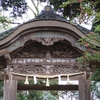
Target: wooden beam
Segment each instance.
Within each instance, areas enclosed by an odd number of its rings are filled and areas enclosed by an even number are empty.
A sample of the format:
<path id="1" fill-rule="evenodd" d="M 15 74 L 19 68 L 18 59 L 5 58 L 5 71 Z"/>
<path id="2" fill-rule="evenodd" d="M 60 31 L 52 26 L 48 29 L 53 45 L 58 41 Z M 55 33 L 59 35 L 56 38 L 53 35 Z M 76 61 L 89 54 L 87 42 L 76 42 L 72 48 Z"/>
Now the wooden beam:
<path id="1" fill-rule="evenodd" d="M 39 91 L 44 90 L 42 91 L 51 90 L 61 91 L 68 90 L 76 90 L 77 92 L 78 88 L 78 85 L 52 85 L 48 86 L 42 85 L 22 85 L 18 84 L 17 89 L 18 90 L 35 90 L 33 91 L 37 90 L 41 90 Z"/>

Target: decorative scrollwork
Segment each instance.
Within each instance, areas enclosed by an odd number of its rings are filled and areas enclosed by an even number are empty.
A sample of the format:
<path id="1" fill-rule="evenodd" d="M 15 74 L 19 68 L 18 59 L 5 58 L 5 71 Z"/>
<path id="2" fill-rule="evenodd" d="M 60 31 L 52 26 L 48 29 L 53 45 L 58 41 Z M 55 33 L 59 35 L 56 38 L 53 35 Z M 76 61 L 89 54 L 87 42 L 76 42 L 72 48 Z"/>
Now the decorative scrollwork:
<path id="1" fill-rule="evenodd" d="M 62 38 L 34 38 L 36 39 L 31 39 L 39 42 L 40 42 L 44 45 L 48 46 L 52 45 L 56 42 L 60 41 L 61 40 L 65 40 Z"/>
<path id="2" fill-rule="evenodd" d="M 81 53 L 71 46 L 65 42 L 62 41 L 61 43 L 61 41 L 57 42 L 52 45 L 48 46 L 42 45 L 41 43 L 37 42 L 33 41 L 35 42 L 30 43 L 27 45 L 25 45 L 22 49 L 18 49 L 20 50 L 16 52 L 15 51 L 11 53 L 11 58 L 45 58 L 45 56 L 47 53 L 48 50 L 51 54 L 51 57 L 54 58 L 76 58 L 81 56 Z M 47 39 L 46 41 L 48 41 Z"/>
<path id="3" fill-rule="evenodd" d="M 41 66 L 33 66 L 28 65 L 24 66 L 19 66 L 13 69 L 13 72 L 20 73 L 30 74 L 43 73 L 45 72 L 45 69 L 41 68 Z"/>
<path id="4" fill-rule="evenodd" d="M 52 65 L 48 65 L 40 66 L 42 65 L 34 66 L 27 65 L 23 66 L 19 66 L 15 68 L 14 66 L 13 71 L 13 72 L 17 73 L 28 74 L 37 74 L 42 75 L 46 74 L 44 75 L 48 74 L 52 74 L 50 75 L 57 74 L 66 74 L 79 72 L 78 69 L 74 69 L 74 67 L 69 64 L 67 65 L 54 65 L 56 66 Z"/>

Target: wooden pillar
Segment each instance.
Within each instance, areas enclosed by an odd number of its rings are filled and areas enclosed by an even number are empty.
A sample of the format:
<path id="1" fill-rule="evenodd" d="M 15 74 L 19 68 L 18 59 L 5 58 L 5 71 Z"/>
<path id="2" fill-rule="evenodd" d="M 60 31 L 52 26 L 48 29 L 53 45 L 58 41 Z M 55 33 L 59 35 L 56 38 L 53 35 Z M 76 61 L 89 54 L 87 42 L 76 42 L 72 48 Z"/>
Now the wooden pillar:
<path id="1" fill-rule="evenodd" d="M 4 80 L 4 96 L 3 100 L 17 100 L 17 80 L 12 80 L 12 77 L 14 76 L 10 75 L 8 80 L 5 75 Z"/>
<path id="2" fill-rule="evenodd" d="M 91 96 L 90 87 L 91 84 L 90 81 L 86 81 L 87 91 L 86 92 L 87 96 L 87 100 L 91 100 Z"/>
<path id="3" fill-rule="evenodd" d="M 79 100 L 91 100 L 90 92 L 89 87 L 90 89 L 90 82 L 86 79 L 86 75 L 84 74 L 79 80 Z"/>

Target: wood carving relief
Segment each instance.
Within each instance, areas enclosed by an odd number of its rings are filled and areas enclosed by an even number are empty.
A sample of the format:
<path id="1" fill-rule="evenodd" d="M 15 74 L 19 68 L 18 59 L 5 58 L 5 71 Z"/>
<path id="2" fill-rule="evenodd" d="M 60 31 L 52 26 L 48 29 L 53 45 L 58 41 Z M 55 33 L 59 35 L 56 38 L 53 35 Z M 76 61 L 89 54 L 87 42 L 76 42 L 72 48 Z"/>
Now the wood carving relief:
<path id="1" fill-rule="evenodd" d="M 43 45 L 41 43 L 37 42 L 32 42 L 26 45 L 21 49 L 19 51 L 15 51 L 11 53 L 11 58 L 45 58 L 45 56 L 48 50 L 51 54 L 51 57 L 54 58 L 76 58 L 81 56 L 81 53 L 79 52 L 71 46 L 70 45 L 60 41 L 55 43 L 54 44 L 49 46 Z"/>
<path id="2" fill-rule="evenodd" d="M 39 74 L 43 75 L 48 74 L 54 75 L 55 74 L 63 74 L 76 73 L 80 71 L 76 69 L 78 69 L 79 68 L 75 69 L 73 68 L 75 67 L 69 64 L 67 65 L 48 65 L 40 66 L 42 65 L 34 66 L 29 65 L 21 66 L 12 66 L 14 67 L 13 72 L 17 73 L 26 74 Z"/>
<path id="3" fill-rule="evenodd" d="M 50 74 L 50 75 L 57 74 L 61 74 L 74 73 L 78 72 L 78 66 L 75 65 L 75 60 L 73 60 L 73 58 L 77 58 L 77 57 L 81 56 L 81 53 L 79 52 L 63 40 L 63 41 L 58 41 L 59 39 L 55 40 L 52 40 L 54 41 L 52 42 L 57 41 L 59 42 L 53 43 L 53 45 L 50 45 L 49 41 L 52 41 L 50 40 L 40 40 L 40 39 L 33 42 L 32 40 L 30 43 L 26 43 L 26 44 L 23 48 L 18 51 L 13 52 L 11 53 L 12 63 L 13 72 L 17 73 L 28 74 L 38 74 L 43 75 Z M 46 43 L 44 46 L 41 42 L 40 44 L 39 41 L 46 42 Z M 72 60 L 67 60 L 70 59 Z M 39 42 L 36 42 L 37 41 Z"/>
<path id="4" fill-rule="evenodd" d="M 34 38 L 36 39 L 31 39 L 39 42 L 40 42 L 44 45 L 48 46 L 52 45 L 56 42 L 60 41 L 61 40 L 65 40 L 62 38 Z"/>

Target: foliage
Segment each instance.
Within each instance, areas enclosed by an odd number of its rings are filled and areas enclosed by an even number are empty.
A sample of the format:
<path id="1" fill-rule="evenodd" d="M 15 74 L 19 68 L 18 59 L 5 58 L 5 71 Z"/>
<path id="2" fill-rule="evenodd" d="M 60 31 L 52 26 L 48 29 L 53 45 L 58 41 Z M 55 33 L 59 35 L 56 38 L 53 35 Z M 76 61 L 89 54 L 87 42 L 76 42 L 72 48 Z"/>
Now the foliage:
<path id="1" fill-rule="evenodd" d="M 17 100 L 43 100 L 43 95 L 42 97 L 43 93 L 42 91 L 20 91 L 22 92 L 18 92 L 17 96 Z"/>
<path id="2" fill-rule="evenodd" d="M 95 30 L 94 31 L 98 33 L 100 33 L 100 25 L 96 25 L 95 28 Z"/>
<path id="3" fill-rule="evenodd" d="M 93 82 L 91 86 L 92 94 L 92 100 L 97 100 L 95 99 L 99 100 L 97 99 L 100 98 L 100 82 Z"/>
<path id="4" fill-rule="evenodd" d="M 36 17 L 39 13 L 39 5 L 41 5 L 40 2 L 37 1 L 37 3 L 33 0 L 31 0 L 32 4 L 33 4 L 33 8 L 29 6 L 26 2 L 26 0 L 16 0 L 18 1 L 14 0 L 16 1 L 13 0 L 11 1 L 9 0 L 1 0 L 0 3 L 1 1 L 0 16 L 0 25 L 1 31 L 0 32 L 2 32 L 9 29 L 10 28 L 15 24 L 17 24 L 15 25 L 21 24 L 22 21 L 25 22 L 27 21 L 24 19 L 23 19 L 26 15 L 28 19 L 29 17 L 27 13 L 28 10 L 31 10 L 34 17 Z M 8 15 L 4 14 L 7 12 Z M 19 22 L 19 20 L 20 18 L 21 22 Z M 18 23 L 17 21 L 18 18 Z M 12 1 L 14 1 L 13 3 Z M 24 7 L 26 8 L 23 8 Z"/>
<path id="5" fill-rule="evenodd" d="M 23 92 L 18 92 L 17 96 L 17 100 L 58 100 L 52 93 L 51 91 L 21 91 Z"/>
<path id="6" fill-rule="evenodd" d="M 93 73 L 91 78 L 90 76 L 90 80 L 94 80 L 95 82 L 95 83 L 100 81 L 100 68 L 96 68 L 95 70 L 94 68 L 94 73 Z"/>
<path id="7" fill-rule="evenodd" d="M 93 97 L 91 98 L 94 98 L 93 100 L 95 100 L 95 98 L 96 98 L 100 98 L 100 68 L 96 68 L 95 70 L 94 68 L 94 71 L 92 75 L 89 80 L 92 80 L 92 83 L 90 88 L 92 91 L 92 93 Z M 94 97 L 94 96 L 95 96 L 96 97 Z"/>
<path id="8" fill-rule="evenodd" d="M 12 8 L 11 12 L 12 16 L 17 17 L 15 16 L 20 16 L 24 13 L 26 12 L 27 8 L 27 4 L 25 0 L 1 0 L 1 5 L 3 9 L 4 10 L 8 11 L 10 7 L 11 8 Z"/>
<path id="9" fill-rule="evenodd" d="M 82 57 L 78 58 L 79 62 L 84 64 L 83 65 L 82 67 L 86 69 L 88 64 L 98 63 L 99 65 L 100 61 L 100 8 L 98 8 L 100 4 L 100 1 L 98 0 L 97 1 L 93 3 L 94 2 L 89 1 L 89 3 L 87 0 L 88 4 L 88 5 L 86 5 L 87 3 L 84 1 L 80 3 L 80 6 L 83 11 L 85 11 L 82 13 L 87 14 L 88 18 L 89 17 L 93 16 L 92 17 L 96 16 L 95 17 L 93 21 L 93 27 L 92 31 L 91 31 L 83 37 L 78 41 L 80 45 L 84 46 L 86 48 L 86 52 L 84 52 Z M 100 82 L 100 68 L 92 68 L 92 72 L 93 71 L 91 78 L 90 76 L 90 80 L 92 81 L 91 88 L 92 92 L 96 97 L 100 98 L 100 85 L 97 86 L 98 82 Z M 78 18 L 80 18 L 79 21 L 80 21 L 84 20 L 84 16 L 81 15 L 82 12 L 80 13 Z M 86 4 L 84 5 L 86 6 L 82 5 L 82 4 Z M 86 9 L 83 9 L 84 8 Z"/>
<path id="10" fill-rule="evenodd" d="M 100 1 L 98 0 L 94 1 L 96 0 L 85 0 L 87 1 L 83 0 L 49 0 L 50 1 L 50 5 L 53 5 L 55 10 L 59 12 L 62 12 L 64 17 L 69 17 L 70 19 L 71 20 L 76 17 L 78 17 L 79 21 L 79 23 L 85 22 L 86 23 L 93 17 L 94 17 L 95 14 L 96 16 L 96 18 L 94 20 L 95 25 L 99 20 L 100 18 L 100 12 L 99 14 L 100 8 Z M 38 5 L 40 4 L 39 1 L 42 2 L 46 2 L 47 0 L 37 0 L 37 4 L 34 3 L 34 0 L 31 0 L 32 3 L 36 11 L 36 12 L 29 6 L 27 4 L 26 0 L 1 0 L 1 6 L 3 9 L 4 10 L 8 11 L 8 10 L 10 11 L 12 16 L 16 17 L 19 16 L 20 16 L 21 18 L 22 14 L 26 13 L 28 8 L 32 11 L 35 16 L 38 14 L 39 14 Z M 12 10 L 9 10 L 10 9 Z"/>
<path id="11" fill-rule="evenodd" d="M 86 36 L 80 39 L 79 40 L 80 45 L 82 45 L 86 47 L 87 49 L 87 50 L 83 55 L 83 56 L 79 58 L 80 63 L 81 62 L 89 63 L 93 64 L 94 62 L 96 65 L 96 63 L 100 64 L 100 24 L 96 25 L 95 24 L 94 31 L 95 32 L 91 32 L 88 34 L 86 34 Z M 95 94 L 99 99 L 100 97 L 100 89 L 98 89 L 100 86 L 100 84 L 98 87 L 97 85 L 99 81 L 100 83 L 100 68 L 92 68 L 92 72 L 93 71 L 91 78 L 90 76 L 90 80 L 92 81 L 91 88 L 92 91 L 94 91 L 91 93 Z M 98 14 L 98 17 L 96 14 L 95 18 L 96 17 L 95 19 L 99 19 L 97 20 L 100 21 L 99 17 L 100 15 L 99 16 L 100 11 Z M 85 67 L 87 67 L 86 65 Z"/>
<path id="12" fill-rule="evenodd" d="M 98 16 L 97 18 L 93 21 L 98 22 L 100 8 L 100 1 L 98 0 L 48 0 L 50 1 L 50 5 L 53 5 L 55 10 L 59 12 L 63 12 L 62 13 L 64 17 L 69 17 L 70 19 L 71 20 L 76 17 L 78 17 L 80 21 L 80 23 L 85 22 L 86 23 L 90 18 L 94 17 L 94 15 Z M 39 0 L 42 2 L 46 2 L 46 0 Z"/>
<path id="13" fill-rule="evenodd" d="M 10 22 L 10 20 L 6 17 L 1 15 L 1 12 L 0 15 L 0 23 L 2 26 L 2 27 L 6 28 L 4 27 L 8 26 L 8 22 Z"/>
<path id="14" fill-rule="evenodd" d="M 64 100 L 79 100 L 78 91 L 59 91 L 59 96 Z"/>
<path id="15" fill-rule="evenodd" d="M 93 12 L 96 12 L 96 17 L 97 15 L 95 22 L 99 21 L 97 20 L 100 19 L 100 15 L 99 13 L 100 9 L 99 5 L 100 7 L 100 1 L 98 0 L 85 0 L 87 1 L 83 0 L 48 0 L 50 1 L 50 5 L 53 5 L 55 10 L 59 12 L 62 12 L 63 13 L 63 17 L 64 16 L 70 17 L 71 21 L 75 16 L 76 18 L 79 14 L 79 18 L 85 20 L 85 19 L 88 20 L 91 15 L 92 17 L 95 13 Z M 15 17 L 18 16 L 22 16 L 22 14 L 26 12 L 28 7 L 30 7 L 27 4 L 26 0 L 1 0 L 1 5 L 4 10 L 9 10 L 9 8 L 13 9 L 11 10 L 11 14 Z M 39 12 L 38 7 L 38 5 L 39 1 L 42 2 L 47 2 L 47 0 L 38 0 L 36 1 L 38 2 L 37 5 L 35 5 L 34 0 L 31 0 L 33 5 L 37 11 L 37 13 Z M 88 17 L 85 16 L 87 13 Z M 34 11 L 33 12 L 34 14 Z"/>
<path id="16" fill-rule="evenodd" d="M 83 45 L 87 48 L 87 52 L 84 53 L 83 57 L 79 58 L 79 59 L 84 61 L 85 62 L 100 62 L 100 48 L 98 47 L 100 44 L 100 38 L 99 33 L 90 32 L 89 34 L 86 34 L 86 36 L 80 39 L 79 38 L 79 42 L 82 46 Z M 97 27 L 95 30 L 97 31 Z"/>
<path id="17" fill-rule="evenodd" d="M 57 99 L 58 97 L 58 92 L 56 91 L 21 91 L 20 93 L 20 90 L 17 94 L 17 100 L 59 100 Z M 45 85 L 45 83 L 43 81 L 39 80 L 37 82 L 38 85 Z M 24 81 L 18 81 L 18 84 L 24 84 Z M 30 80 L 29 83 L 30 84 L 34 84 L 34 81 Z M 51 81 L 50 84 L 55 84 L 56 82 L 55 81 Z"/>
<path id="18" fill-rule="evenodd" d="M 3 81 L 0 81 L 0 100 L 3 96 Z"/>
<path id="19" fill-rule="evenodd" d="M 35 18 L 40 12 L 39 11 L 39 5 L 41 5 L 39 1 L 38 0 L 36 4 L 34 0 L 31 0 L 32 3 L 34 7 L 34 11 L 29 5 L 28 7 L 33 13 Z"/>

